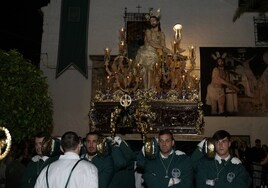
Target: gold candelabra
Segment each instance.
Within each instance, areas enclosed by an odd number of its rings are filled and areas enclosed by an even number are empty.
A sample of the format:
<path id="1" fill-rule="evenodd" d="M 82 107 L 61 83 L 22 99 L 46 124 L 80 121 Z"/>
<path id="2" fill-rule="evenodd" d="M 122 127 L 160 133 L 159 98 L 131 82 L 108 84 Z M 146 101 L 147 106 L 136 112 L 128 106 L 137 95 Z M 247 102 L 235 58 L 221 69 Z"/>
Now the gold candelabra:
<path id="1" fill-rule="evenodd" d="M 151 110 L 151 106 L 154 102 L 169 103 L 185 103 L 189 102 L 190 106 L 194 103 L 198 104 L 198 120 L 195 119 L 196 125 L 196 130 L 200 131 L 203 124 L 203 116 L 201 106 L 199 99 L 199 79 L 195 72 L 196 62 L 196 50 L 194 46 L 189 46 L 186 50 L 181 48 L 182 34 L 182 25 L 178 24 L 173 27 L 174 33 L 174 39 L 172 42 L 172 50 L 165 49 L 161 53 L 157 62 L 153 62 L 152 71 L 152 76 L 148 79 L 151 83 L 146 85 L 144 74 L 146 67 L 132 59 L 128 58 L 126 39 L 126 32 L 124 28 L 119 30 L 119 35 L 118 52 L 117 57 L 111 58 L 111 49 L 107 48 L 104 49 L 104 62 L 106 74 L 104 78 L 106 82 L 103 87 L 98 86 L 93 102 L 92 108 L 89 114 L 93 129 L 96 128 L 98 121 L 98 109 L 94 107 L 94 102 L 106 102 L 110 105 L 112 104 L 117 106 L 111 112 L 109 125 L 111 137 L 114 139 L 116 132 L 120 130 L 126 131 L 131 130 L 141 133 L 144 143 L 150 142 L 151 143 L 148 147 L 148 153 L 152 152 L 152 140 L 146 136 L 150 131 L 154 130 L 154 125 L 157 118 L 157 111 Z M 106 117 L 102 122 L 106 122 Z M 105 108 L 105 113 L 108 111 Z"/>
<path id="2" fill-rule="evenodd" d="M 177 24 L 173 27 L 174 33 L 174 39 L 172 43 L 173 53 L 170 54 L 164 53 L 161 57 L 160 61 L 155 63 L 153 74 L 151 78 L 151 88 L 146 88 L 143 84 L 144 67 L 133 60 L 127 57 L 126 32 L 124 28 L 119 29 L 119 47 L 118 54 L 112 61 L 110 55 L 111 51 L 109 48 L 105 48 L 104 53 L 104 59 L 105 69 L 107 74 L 106 79 L 106 87 L 105 92 L 109 92 L 110 96 L 98 94 L 97 96 L 99 101 L 100 96 L 104 96 L 106 100 L 113 100 L 120 97 L 112 97 L 111 93 L 119 93 L 118 90 L 122 91 L 129 94 L 131 93 L 138 94 L 137 90 L 142 90 L 146 93 L 151 92 L 150 96 L 153 96 L 152 100 L 185 101 L 198 101 L 199 93 L 199 78 L 194 72 L 196 66 L 195 59 L 196 61 L 195 47 L 193 46 L 188 47 L 188 54 L 186 55 L 182 54 L 187 50 L 181 48 L 182 32 L 182 24 Z M 141 98 L 141 96 L 136 96 L 136 98 Z"/>

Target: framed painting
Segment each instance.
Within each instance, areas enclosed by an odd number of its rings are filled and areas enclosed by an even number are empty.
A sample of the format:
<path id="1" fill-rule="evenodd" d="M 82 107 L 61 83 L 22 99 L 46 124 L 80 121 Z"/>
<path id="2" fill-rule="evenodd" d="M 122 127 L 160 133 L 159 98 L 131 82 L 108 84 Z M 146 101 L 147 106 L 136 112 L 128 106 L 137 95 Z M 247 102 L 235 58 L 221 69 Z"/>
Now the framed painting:
<path id="1" fill-rule="evenodd" d="M 200 47 L 201 87 L 201 99 L 204 105 L 203 104 L 204 116 L 268 116 L 268 47 Z M 223 63 L 221 63 L 219 59 L 221 59 Z"/>
<path id="2" fill-rule="evenodd" d="M 231 138 L 232 143 L 234 141 L 235 141 L 239 144 L 242 145 L 240 144 L 244 144 L 248 146 L 249 147 L 251 147 L 250 139 L 250 135 L 232 135 Z"/>

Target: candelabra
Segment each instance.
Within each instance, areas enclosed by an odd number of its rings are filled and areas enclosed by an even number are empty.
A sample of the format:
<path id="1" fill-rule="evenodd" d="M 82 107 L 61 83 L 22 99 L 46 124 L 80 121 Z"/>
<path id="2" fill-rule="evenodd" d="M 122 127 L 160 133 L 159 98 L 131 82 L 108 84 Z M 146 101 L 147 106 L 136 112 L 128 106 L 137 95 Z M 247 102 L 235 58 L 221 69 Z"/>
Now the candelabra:
<path id="1" fill-rule="evenodd" d="M 116 132 L 122 131 L 122 133 L 131 132 L 136 132 L 141 134 L 144 143 L 151 143 L 148 146 L 148 154 L 152 150 L 152 140 L 147 137 L 147 133 L 158 131 L 167 127 L 175 133 L 200 133 L 203 125 L 203 115 L 199 98 L 199 79 L 195 72 L 196 50 L 194 46 L 189 46 L 186 50 L 181 47 L 182 35 L 182 25 L 177 24 L 173 27 L 174 33 L 174 38 L 171 44 L 172 51 L 165 47 L 163 50 L 156 50 L 158 54 L 154 56 L 155 61 L 151 63 L 149 68 L 139 60 L 139 53 L 134 60 L 129 58 L 127 53 L 126 32 L 123 27 L 119 31 L 118 53 L 115 57 L 111 57 L 111 49 L 107 48 L 104 49 L 104 62 L 106 75 L 103 78 L 107 83 L 102 85 L 98 84 L 98 89 L 94 98 L 92 108 L 89 114 L 92 123 L 92 127 L 96 129 L 99 124 L 99 130 L 105 131 L 110 130 L 111 138 L 115 137 Z M 144 54 L 150 56 L 151 54 L 145 51 Z M 143 50 L 145 46 L 141 46 L 139 50 Z M 150 74 L 147 72 L 150 68 Z"/>
<path id="2" fill-rule="evenodd" d="M 109 94 L 104 96 L 109 100 L 113 100 L 120 97 L 111 97 L 116 93 L 120 93 L 119 90 L 129 94 L 132 93 L 134 98 L 144 98 L 145 94 L 151 96 L 150 100 L 185 101 L 198 101 L 199 85 L 199 78 L 193 73 L 196 65 L 195 60 L 196 60 L 195 47 L 193 46 L 188 47 L 188 55 L 183 54 L 186 50 L 181 48 L 182 32 L 182 24 L 177 24 L 173 27 L 174 33 L 174 38 L 172 45 L 173 50 L 171 54 L 164 53 L 160 61 L 155 63 L 153 70 L 154 75 L 151 78 L 151 83 L 152 87 L 148 88 L 145 86 L 143 81 L 145 69 L 142 65 L 127 57 L 126 33 L 124 28 L 119 30 L 119 45 L 118 54 L 112 61 L 110 57 L 111 50 L 108 48 L 105 49 L 104 54 L 105 69 L 107 74 L 106 79 L 106 87 L 105 91 Z M 136 92 L 139 90 L 143 90 L 143 92 Z M 139 94 L 144 96 L 136 96 Z"/>

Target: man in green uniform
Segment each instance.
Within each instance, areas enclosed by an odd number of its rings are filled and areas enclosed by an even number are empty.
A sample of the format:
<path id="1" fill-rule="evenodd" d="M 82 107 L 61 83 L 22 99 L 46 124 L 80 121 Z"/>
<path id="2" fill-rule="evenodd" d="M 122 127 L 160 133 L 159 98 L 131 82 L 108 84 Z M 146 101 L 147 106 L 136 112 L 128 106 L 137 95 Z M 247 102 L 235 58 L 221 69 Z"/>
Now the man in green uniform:
<path id="1" fill-rule="evenodd" d="M 112 156 L 114 163 L 115 173 L 109 186 L 109 188 L 135 188 L 135 180 L 134 163 L 136 159 L 136 155 L 127 143 L 127 142 L 122 139 L 122 138 L 118 136 L 114 136 L 116 137 L 112 140 L 111 140 L 110 144 L 112 144 L 111 156 Z"/>
<path id="2" fill-rule="evenodd" d="M 37 178 L 39 174 L 42 170 L 47 164 L 49 157 L 43 154 L 42 151 L 42 146 L 43 140 L 51 136 L 48 133 L 44 132 L 39 132 L 35 137 L 35 150 L 36 154 L 28 164 L 25 170 L 21 179 L 20 188 L 33 188 L 35 184 Z"/>
<path id="3" fill-rule="evenodd" d="M 98 171 L 99 184 L 99 188 L 108 188 L 108 186 L 110 183 L 112 179 L 114 171 L 114 166 L 113 161 L 111 155 L 107 154 L 103 155 L 98 154 L 97 149 L 97 142 L 99 138 L 100 135 L 96 132 L 90 132 L 86 135 L 85 144 L 87 152 L 87 153 L 82 155 L 81 158 L 84 158 L 91 162 L 97 167 Z"/>
<path id="4" fill-rule="evenodd" d="M 193 188 L 193 173 L 191 161 L 189 157 L 183 152 L 178 150 L 176 152 L 174 149 L 175 141 L 172 133 L 168 130 L 161 130 L 158 136 L 158 140 L 159 148 L 160 152 L 152 159 L 144 157 L 144 161 L 138 159 L 138 166 L 144 169 L 143 179 L 146 187 L 151 188 L 169 188 L 167 187 L 174 188 Z"/>
<path id="5" fill-rule="evenodd" d="M 214 141 L 215 153 L 215 157 L 209 158 L 203 155 L 202 150 L 204 141 L 203 140 L 199 146 L 201 148 L 197 148 L 192 155 L 193 164 L 197 164 L 196 169 L 196 187 L 199 188 L 211 187 L 220 188 L 249 188 L 251 184 L 251 179 L 247 171 L 239 159 L 230 155 L 229 148 L 231 144 L 230 135 L 227 131 L 223 130 L 219 130 L 214 134 L 212 138 Z"/>

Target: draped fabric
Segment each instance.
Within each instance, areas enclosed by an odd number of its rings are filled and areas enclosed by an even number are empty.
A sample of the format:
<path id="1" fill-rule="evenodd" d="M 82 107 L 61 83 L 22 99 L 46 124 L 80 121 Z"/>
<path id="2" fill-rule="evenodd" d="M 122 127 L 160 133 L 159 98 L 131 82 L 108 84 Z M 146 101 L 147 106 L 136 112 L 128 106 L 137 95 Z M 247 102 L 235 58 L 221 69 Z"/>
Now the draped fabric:
<path id="1" fill-rule="evenodd" d="M 59 39 L 58 58 L 56 73 L 56 79 L 66 70 L 71 66 L 72 66 L 83 74 L 86 78 L 88 77 L 87 66 L 87 40 L 88 26 L 89 4 L 89 0 L 62 0 L 61 14 L 60 33 Z"/>

